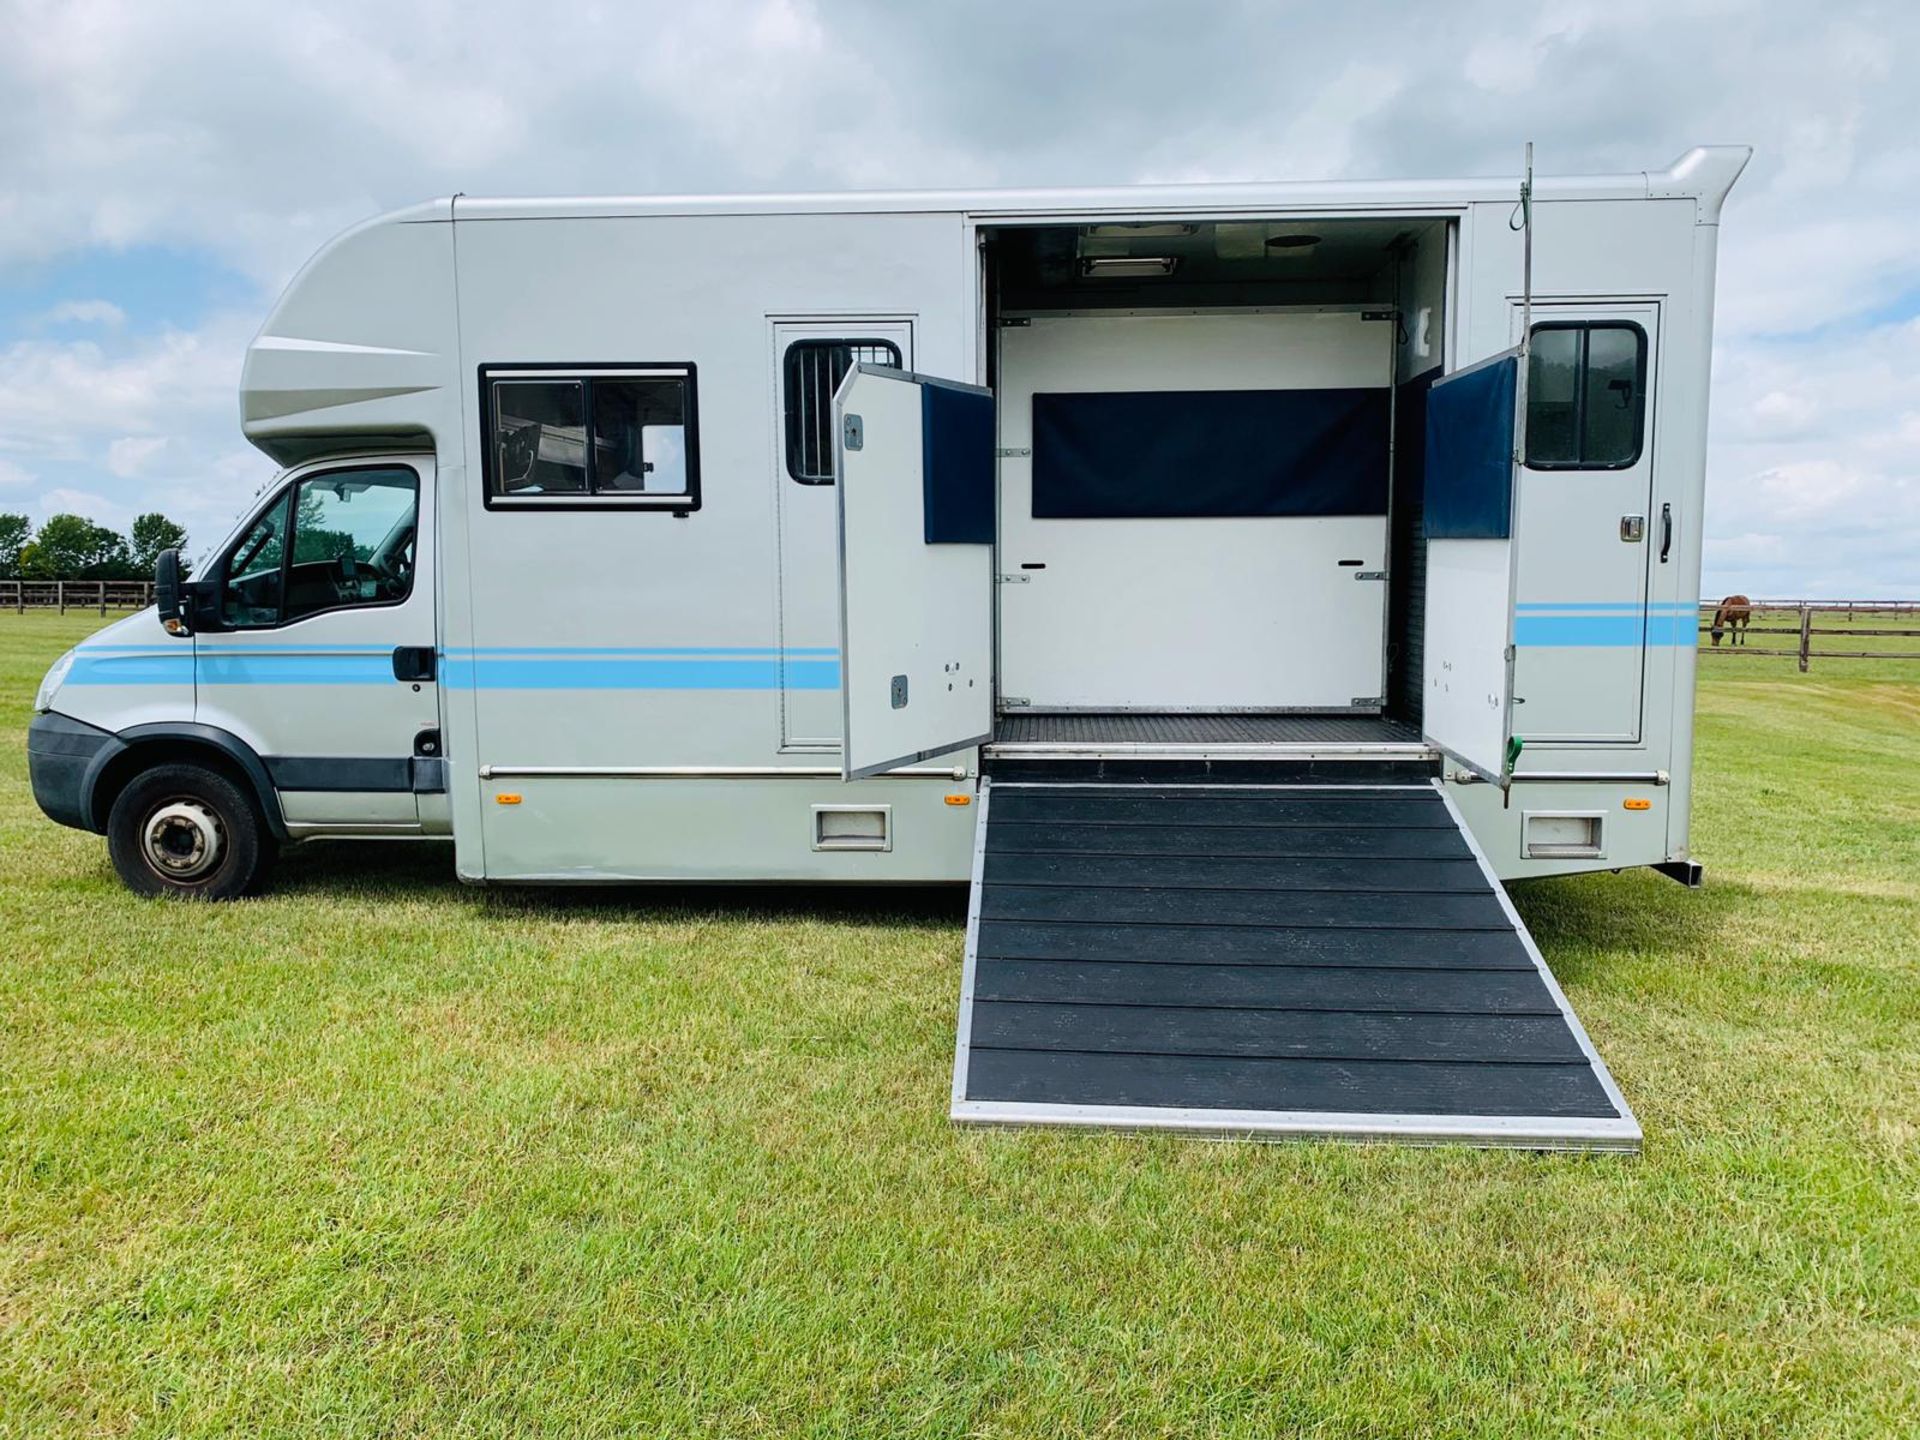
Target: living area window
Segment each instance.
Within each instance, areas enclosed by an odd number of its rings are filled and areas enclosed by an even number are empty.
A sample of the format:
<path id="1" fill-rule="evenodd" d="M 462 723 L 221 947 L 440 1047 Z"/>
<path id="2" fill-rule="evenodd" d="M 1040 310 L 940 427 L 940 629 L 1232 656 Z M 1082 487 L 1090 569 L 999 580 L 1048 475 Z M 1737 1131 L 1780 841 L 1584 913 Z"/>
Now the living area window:
<path id="1" fill-rule="evenodd" d="M 481 373 L 485 502 L 489 508 L 567 509 L 572 508 L 661 509 L 683 514 L 699 507 L 699 480 L 694 366 L 682 365 L 487 367 Z"/>

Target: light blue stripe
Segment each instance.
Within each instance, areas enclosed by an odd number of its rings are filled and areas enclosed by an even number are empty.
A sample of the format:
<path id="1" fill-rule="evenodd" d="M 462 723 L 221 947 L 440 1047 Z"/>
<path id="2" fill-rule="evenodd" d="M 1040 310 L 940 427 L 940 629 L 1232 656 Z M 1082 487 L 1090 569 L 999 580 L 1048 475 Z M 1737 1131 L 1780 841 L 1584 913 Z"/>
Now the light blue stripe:
<path id="1" fill-rule="evenodd" d="M 202 649 L 198 657 L 197 678 L 202 685 L 391 685 L 395 683 L 390 652 L 264 654 L 251 651 L 216 651 Z"/>
<path id="2" fill-rule="evenodd" d="M 78 652 L 63 684 L 82 686 L 159 685 L 191 686 L 194 679 L 193 656 L 187 651 L 115 655 L 90 655 L 84 651 Z"/>
<path id="3" fill-rule="evenodd" d="M 454 690 L 774 690 L 782 688 L 782 666 L 777 659 L 645 659 L 641 658 L 524 660 L 491 656 L 448 656 L 441 682 Z M 792 690 L 834 690 L 840 687 L 838 660 L 806 660 L 786 664 L 785 688 Z"/>
<path id="4" fill-rule="evenodd" d="M 1700 607 L 1672 602 L 1653 602 L 1645 606 L 1640 602 L 1520 602 L 1514 608 L 1520 612 L 1588 613 L 1611 612 L 1637 613 L 1643 609 L 1658 612 L 1696 614 Z"/>

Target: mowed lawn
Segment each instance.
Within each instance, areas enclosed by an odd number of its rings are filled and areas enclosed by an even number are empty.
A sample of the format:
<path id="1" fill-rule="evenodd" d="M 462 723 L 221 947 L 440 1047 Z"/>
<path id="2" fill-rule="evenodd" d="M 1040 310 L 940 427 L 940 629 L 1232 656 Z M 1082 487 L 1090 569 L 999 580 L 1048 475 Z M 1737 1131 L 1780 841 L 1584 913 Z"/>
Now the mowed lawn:
<path id="1" fill-rule="evenodd" d="M 1696 894 L 1646 872 L 1520 886 L 1516 900 L 1647 1131 L 1640 1158 L 956 1130 L 945 1119 L 965 906 L 961 895 L 491 892 L 459 887 L 443 847 L 314 846 L 290 853 L 269 895 L 223 908 L 141 903 L 117 887 L 99 840 L 45 823 L 27 792 L 22 736 L 40 671 L 97 619 L 0 615 L 0 1432 L 6 1435 L 647 1436 L 1891 1435 L 1920 1433 L 1920 663 L 1703 660 L 1696 838 L 1710 887 Z"/>

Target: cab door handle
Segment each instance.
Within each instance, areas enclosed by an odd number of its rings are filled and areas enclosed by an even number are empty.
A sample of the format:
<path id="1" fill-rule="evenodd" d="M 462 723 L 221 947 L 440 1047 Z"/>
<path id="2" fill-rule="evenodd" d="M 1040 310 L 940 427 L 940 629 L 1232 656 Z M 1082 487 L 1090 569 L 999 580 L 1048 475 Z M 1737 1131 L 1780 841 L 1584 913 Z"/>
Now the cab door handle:
<path id="1" fill-rule="evenodd" d="M 392 654 L 392 666 L 395 680 L 416 683 L 434 681 L 436 674 L 435 651 L 432 646 L 401 646 L 395 648 Z"/>
<path id="2" fill-rule="evenodd" d="M 1621 515 L 1619 529 L 1620 540 L 1625 543 L 1637 543 L 1643 540 L 1645 533 L 1645 516 L 1638 514 Z"/>

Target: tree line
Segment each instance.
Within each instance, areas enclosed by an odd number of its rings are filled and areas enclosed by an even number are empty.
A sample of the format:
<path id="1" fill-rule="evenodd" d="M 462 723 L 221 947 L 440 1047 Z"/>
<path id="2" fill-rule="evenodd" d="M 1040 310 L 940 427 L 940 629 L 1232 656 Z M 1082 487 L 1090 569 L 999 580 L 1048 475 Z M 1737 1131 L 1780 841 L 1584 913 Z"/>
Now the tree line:
<path id="1" fill-rule="evenodd" d="M 26 515 L 0 513 L 0 580 L 139 580 L 152 578 L 156 558 L 164 549 L 185 547 L 188 535 L 183 527 L 157 511 L 138 515 L 125 535 L 78 515 L 62 513 L 51 517 L 35 531 Z"/>

